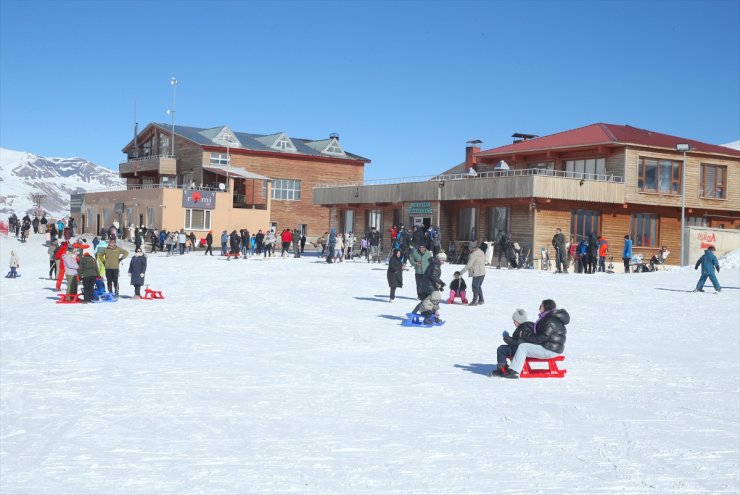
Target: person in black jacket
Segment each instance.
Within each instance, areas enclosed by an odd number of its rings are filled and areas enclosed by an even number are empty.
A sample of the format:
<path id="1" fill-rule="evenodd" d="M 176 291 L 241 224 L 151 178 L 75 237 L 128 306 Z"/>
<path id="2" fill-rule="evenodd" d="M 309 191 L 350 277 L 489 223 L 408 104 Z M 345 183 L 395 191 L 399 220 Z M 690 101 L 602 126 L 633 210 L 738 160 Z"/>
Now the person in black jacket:
<path id="1" fill-rule="evenodd" d="M 517 309 L 512 316 L 513 323 L 516 328 L 513 334 L 509 335 L 508 331 L 503 332 L 503 338 L 506 344 L 498 347 L 497 352 L 497 366 L 490 372 L 489 376 L 503 376 L 507 371 L 507 359 L 512 359 L 515 354 L 519 344 L 527 342 L 527 340 L 532 334 L 534 330 L 534 323 L 528 321 L 526 312 L 522 309 Z"/>
<path id="2" fill-rule="evenodd" d="M 562 354 L 566 340 L 566 326 L 570 321 L 570 317 L 566 310 L 557 308 L 556 304 L 552 299 L 543 300 L 539 308 L 539 319 L 534 325 L 533 332 L 529 335 L 525 335 L 526 342 L 519 342 L 510 365 L 503 374 L 503 378 L 518 378 L 527 357 L 546 359 L 552 358 Z"/>
<path id="3" fill-rule="evenodd" d="M 390 289 L 390 297 L 389 302 L 394 302 L 395 298 L 395 292 L 397 288 L 402 288 L 403 284 L 403 264 L 401 260 L 401 251 L 398 249 L 394 249 L 390 258 L 387 271 L 387 278 Z"/>
<path id="4" fill-rule="evenodd" d="M 213 256 L 212 248 L 213 240 L 213 231 L 209 230 L 208 234 L 206 236 L 206 250 L 204 254 L 204 255 L 208 255 L 210 253 L 211 256 Z"/>
<path id="5" fill-rule="evenodd" d="M 444 289 L 445 284 L 441 279 L 441 264 L 447 260 L 445 252 L 440 252 L 437 256 L 431 259 L 420 284 L 419 290 L 422 301 L 416 306 L 413 312 L 424 316 L 424 324 L 428 325 L 436 321 L 441 323 L 438 312 L 441 296 L 440 292 Z"/>

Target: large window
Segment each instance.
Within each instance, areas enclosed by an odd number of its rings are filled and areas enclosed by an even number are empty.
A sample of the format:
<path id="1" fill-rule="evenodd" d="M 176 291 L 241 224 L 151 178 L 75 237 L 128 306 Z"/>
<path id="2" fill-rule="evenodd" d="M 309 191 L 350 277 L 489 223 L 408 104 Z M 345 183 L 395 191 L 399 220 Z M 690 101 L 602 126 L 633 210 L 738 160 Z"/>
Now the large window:
<path id="1" fill-rule="evenodd" d="M 456 239 L 463 241 L 477 241 L 478 219 L 478 208 L 461 208 L 459 212 L 458 234 Z"/>
<path id="2" fill-rule="evenodd" d="M 112 225 L 111 218 L 111 214 L 110 209 L 104 207 L 103 212 L 103 226 L 106 230 Z"/>
<path id="3" fill-rule="evenodd" d="M 487 239 L 491 241 L 496 241 L 501 232 L 509 233 L 510 211 L 510 207 L 488 207 L 488 222 Z"/>
<path id="4" fill-rule="evenodd" d="M 726 199 L 727 167 L 718 165 L 701 164 L 701 173 L 700 196 L 705 198 Z"/>
<path id="5" fill-rule="evenodd" d="M 229 158 L 228 154 L 222 153 L 210 153 L 210 165 L 229 165 Z"/>
<path id="6" fill-rule="evenodd" d="M 155 211 L 153 207 L 147 207 L 146 212 L 147 210 L 146 216 L 147 220 L 146 227 L 150 229 L 154 228 L 154 223 Z"/>
<path id="7" fill-rule="evenodd" d="M 642 192 L 653 192 L 669 194 L 679 194 L 681 181 L 681 163 L 675 161 L 644 158 L 640 158 L 638 169 L 638 190 Z"/>
<path id="8" fill-rule="evenodd" d="M 592 158 L 590 159 L 568 160 L 565 163 L 566 177 L 591 179 L 595 179 L 598 176 L 606 176 L 605 163 L 605 158 Z"/>
<path id="9" fill-rule="evenodd" d="M 658 247 L 657 228 L 658 219 L 656 214 L 634 214 L 631 219 L 631 237 L 635 246 L 648 247 Z"/>
<path id="10" fill-rule="evenodd" d="M 369 210 L 367 213 L 367 231 L 369 232 L 372 227 L 374 227 L 380 232 L 382 232 L 382 210 Z"/>
<path id="11" fill-rule="evenodd" d="M 272 199 L 283 200 L 301 200 L 301 180 L 283 179 L 272 179 L 272 190 L 271 195 Z"/>
<path id="12" fill-rule="evenodd" d="M 185 209 L 185 223 L 184 228 L 188 230 L 202 230 L 206 231 L 211 229 L 211 210 Z"/>
<path id="13" fill-rule="evenodd" d="M 599 235 L 599 220 L 601 215 L 600 211 L 580 209 L 572 209 L 571 212 L 570 235 L 574 242 L 579 242 L 591 233 Z"/>

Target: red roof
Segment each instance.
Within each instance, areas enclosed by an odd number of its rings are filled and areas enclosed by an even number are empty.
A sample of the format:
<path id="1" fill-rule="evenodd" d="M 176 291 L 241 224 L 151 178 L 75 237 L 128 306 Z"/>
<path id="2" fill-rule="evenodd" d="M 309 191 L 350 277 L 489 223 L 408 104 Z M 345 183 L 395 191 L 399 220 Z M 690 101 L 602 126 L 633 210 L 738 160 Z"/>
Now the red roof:
<path id="1" fill-rule="evenodd" d="M 601 145 L 636 145 L 670 149 L 674 151 L 677 143 L 687 143 L 696 151 L 725 154 L 740 157 L 740 151 L 725 147 L 637 128 L 631 126 L 597 123 L 583 127 L 532 139 L 476 153 L 476 157 L 482 157 L 553 149 Z"/>

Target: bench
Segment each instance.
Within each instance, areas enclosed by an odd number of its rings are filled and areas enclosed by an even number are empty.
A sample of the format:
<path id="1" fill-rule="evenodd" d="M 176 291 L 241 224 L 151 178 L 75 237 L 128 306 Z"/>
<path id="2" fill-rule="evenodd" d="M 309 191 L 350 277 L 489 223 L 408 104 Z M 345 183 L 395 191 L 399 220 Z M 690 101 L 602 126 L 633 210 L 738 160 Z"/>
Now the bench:
<path id="1" fill-rule="evenodd" d="M 55 302 L 58 304 L 69 304 L 80 303 L 79 296 L 80 295 L 76 293 L 72 294 L 60 293 L 62 294 L 58 294 L 59 300 Z"/>
<path id="2" fill-rule="evenodd" d="M 152 290 L 147 288 L 146 290 L 145 288 L 145 294 L 143 298 L 144 299 L 164 299 L 164 297 L 161 291 L 156 290 Z"/>
<path id="3" fill-rule="evenodd" d="M 565 356 L 560 355 L 553 358 L 543 359 L 530 357 L 526 358 L 524 366 L 520 374 L 520 378 L 563 378 L 567 372 L 567 370 L 559 368 L 557 363 L 565 360 Z M 547 367 L 536 366 L 532 368 L 531 363 L 546 363 Z"/>

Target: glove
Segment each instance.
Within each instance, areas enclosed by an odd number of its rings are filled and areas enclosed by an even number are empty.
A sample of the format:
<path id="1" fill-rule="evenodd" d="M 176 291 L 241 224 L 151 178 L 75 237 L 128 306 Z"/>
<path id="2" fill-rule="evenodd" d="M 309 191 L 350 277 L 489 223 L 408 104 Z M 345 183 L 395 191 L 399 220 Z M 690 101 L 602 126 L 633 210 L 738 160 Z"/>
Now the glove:
<path id="1" fill-rule="evenodd" d="M 502 337 L 505 338 L 509 337 L 510 335 L 508 331 L 503 331 L 502 333 Z"/>
<path id="2" fill-rule="evenodd" d="M 719 265 L 716 269 L 717 273 L 721 272 L 720 271 L 720 269 Z"/>

